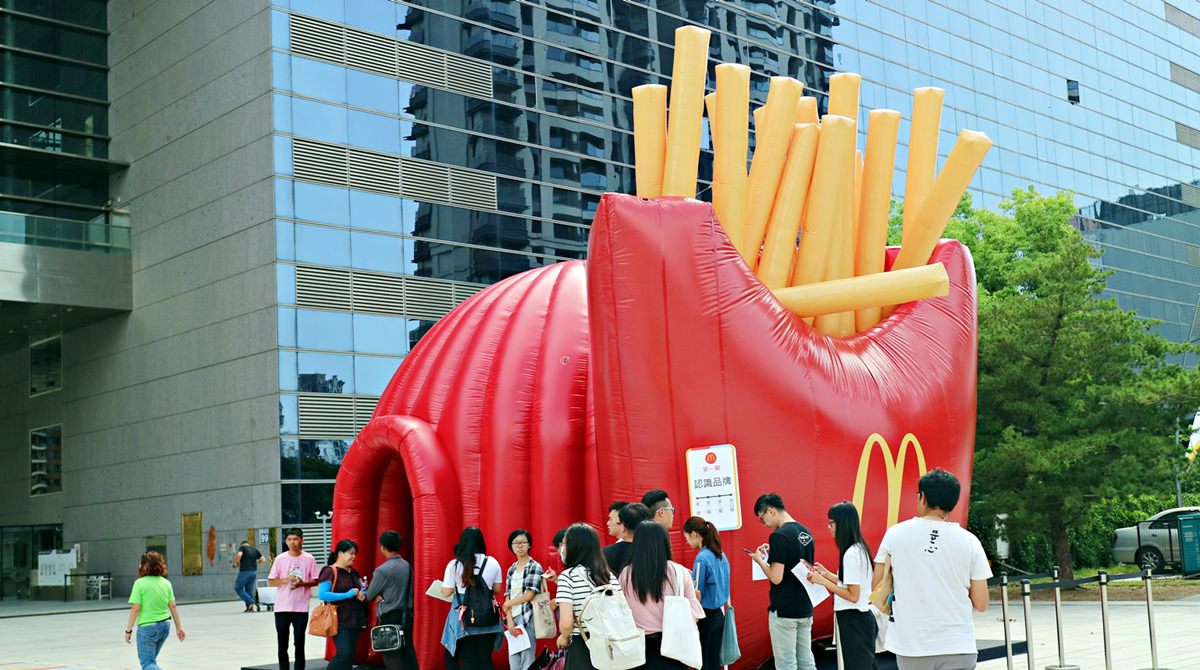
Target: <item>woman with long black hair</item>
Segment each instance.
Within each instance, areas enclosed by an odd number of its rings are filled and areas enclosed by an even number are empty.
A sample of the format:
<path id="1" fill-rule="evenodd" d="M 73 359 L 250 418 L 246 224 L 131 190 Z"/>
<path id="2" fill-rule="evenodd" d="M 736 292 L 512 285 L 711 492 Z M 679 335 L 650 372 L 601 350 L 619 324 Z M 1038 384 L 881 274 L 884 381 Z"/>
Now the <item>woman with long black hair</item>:
<path id="1" fill-rule="evenodd" d="M 333 637 L 335 655 L 328 666 L 331 670 L 351 670 L 360 634 L 367 624 L 367 609 L 364 596 L 361 590 L 364 586 L 361 576 L 353 566 L 358 549 L 357 544 L 349 539 L 340 540 L 329 555 L 327 564 L 318 575 L 318 597 L 324 603 L 331 604 L 337 608 L 338 633 Z"/>
<path id="2" fill-rule="evenodd" d="M 454 558 L 447 564 L 442 581 L 442 593 L 444 597 L 453 597 L 453 605 L 449 613 L 443 635 L 443 643 L 461 670 L 493 670 L 492 656 L 500 631 L 499 616 L 494 597 L 503 593 L 504 587 L 503 572 L 498 561 L 486 554 L 486 546 L 482 532 L 478 527 L 472 526 L 464 529 L 454 549 Z M 472 589 L 484 589 L 491 595 L 493 607 L 496 613 L 494 622 L 480 626 L 471 626 L 461 612 L 468 604 L 468 592 Z"/>
<path id="3" fill-rule="evenodd" d="M 818 563 L 811 567 L 809 581 L 824 586 L 834 595 L 834 608 L 844 665 L 848 668 L 873 670 L 877 667 L 875 654 L 876 620 L 869 608 L 873 569 L 870 548 L 861 531 L 858 511 L 852 502 L 845 501 L 832 506 L 828 511 L 829 530 L 837 545 L 840 557 L 839 571 L 835 575 Z"/>
<path id="4" fill-rule="evenodd" d="M 686 596 L 691 606 L 693 618 L 697 620 L 704 618 L 706 614 L 696 596 L 696 589 L 690 573 L 685 567 L 672 561 L 669 537 L 666 528 L 653 521 L 644 521 L 636 527 L 632 544 L 630 563 L 620 574 L 619 583 L 632 612 L 635 624 L 645 632 L 645 667 L 649 670 L 684 670 L 686 666 L 682 662 L 663 656 L 661 652 L 665 596 L 678 594 Z"/>
<path id="5" fill-rule="evenodd" d="M 579 619 L 584 603 L 596 586 L 607 584 L 616 585 L 615 577 L 608 568 L 600 547 L 599 536 L 593 528 L 583 523 L 575 523 L 566 529 L 562 545 L 564 569 L 558 576 L 556 598 L 559 615 L 559 636 L 557 640 L 558 648 L 567 649 L 566 670 L 592 670 L 593 666 L 589 650 L 580 634 L 576 623 Z"/>
<path id="6" fill-rule="evenodd" d="M 730 563 L 723 551 L 718 531 L 713 524 L 698 516 L 693 516 L 686 520 L 682 529 L 686 541 L 691 548 L 700 550 L 696 557 L 692 574 L 705 616 L 698 622 L 703 658 L 703 670 L 721 670 L 720 655 L 724 633 L 725 614 L 722 608 L 730 601 Z"/>

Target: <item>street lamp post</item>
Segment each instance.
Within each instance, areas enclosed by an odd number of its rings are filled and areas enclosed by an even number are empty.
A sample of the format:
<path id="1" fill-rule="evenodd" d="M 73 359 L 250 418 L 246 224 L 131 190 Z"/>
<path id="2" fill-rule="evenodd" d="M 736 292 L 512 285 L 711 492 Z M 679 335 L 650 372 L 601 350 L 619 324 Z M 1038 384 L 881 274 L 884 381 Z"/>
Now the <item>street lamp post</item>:
<path id="1" fill-rule="evenodd" d="M 315 515 L 322 524 L 323 540 L 323 548 L 324 546 L 323 556 L 328 556 L 330 549 L 330 537 L 327 525 L 332 518 L 332 512 L 330 511 L 323 514 L 320 512 L 316 512 Z"/>

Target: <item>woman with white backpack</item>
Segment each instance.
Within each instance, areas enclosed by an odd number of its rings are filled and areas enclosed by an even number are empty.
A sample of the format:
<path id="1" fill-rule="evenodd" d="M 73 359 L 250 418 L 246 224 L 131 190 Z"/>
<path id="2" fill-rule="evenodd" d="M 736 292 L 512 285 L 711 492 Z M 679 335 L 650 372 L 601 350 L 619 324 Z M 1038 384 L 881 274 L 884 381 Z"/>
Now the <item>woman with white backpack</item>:
<path id="1" fill-rule="evenodd" d="M 565 568 L 557 577 L 557 590 L 555 600 L 558 606 L 560 635 L 557 640 L 557 647 L 567 649 L 566 670 L 594 670 L 589 649 L 581 633 L 592 633 L 581 620 L 584 606 L 598 586 L 607 585 L 616 586 L 616 581 L 605 561 L 600 546 L 599 536 L 593 528 L 583 523 L 575 523 L 566 530 L 561 551 Z"/>
<path id="2" fill-rule="evenodd" d="M 632 544 L 630 564 L 621 571 L 619 581 L 637 626 L 646 633 L 644 668 L 648 670 L 680 670 L 702 667 L 702 653 L 696 621 L 706 616 L 696 596 L 696 590 L 689 569 L 671 560 L 671 549 L 667 530 L 656 522 L 644 521 L 636 528 Z"/>

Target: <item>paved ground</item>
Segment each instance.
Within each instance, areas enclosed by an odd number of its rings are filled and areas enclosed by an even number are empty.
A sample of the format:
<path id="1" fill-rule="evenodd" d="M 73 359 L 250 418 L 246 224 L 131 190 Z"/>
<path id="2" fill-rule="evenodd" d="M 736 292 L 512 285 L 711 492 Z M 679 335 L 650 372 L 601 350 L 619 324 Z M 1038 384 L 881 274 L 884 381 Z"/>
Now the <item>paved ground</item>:
<path id="1" fill-rule="evenodd" d="M 136 670 L 138 666 L 135 648 L 122 643 L 127 611 L 121 604 L 92 603 L 82 604 L 0 602 L 0 670 Z M 181 643 L 172 636 L 160 657 L 164 669 L 212 670 L 271 664 L 275 662 L 273 617 L 270 613 L 241 614 L 239 601 L 180 604 L 180 613 L 189 638 Z M 1196 622 L 1200 620 L 1200 597 L 1155 604 L 1160 667 L 1176 670 L 1200 668 L 1200 637 L 1195 634 Z M 1110 615 L 1115 669 L 1126 670 L 1150 667 L 1147 617 L 1144 603 L 1112 603 Z M 1063 603 L 1066 661 L 1087 670 L 1104 668 L 1099 606 L 1094 603 Z M 1032 608 L 1035 666 L 1039 670 L 1058 661 L 1053 605 L 1036 602 Z M 994 604 L 986 613 L 976 615 L 977 634 L 980 639 L 1004 639 L 999 606 Z M 1010 614 L 1014 640 L 1024 640 L 1024 621 L 1020 607 L 1014 606 Z M 308 637 L 306 657 L 312 660 L 321 658 L 323 639 Z M 980 663 L 979 670 L 1004 670 L 1004 659 Z M 1025 656 L 1018 656 L 1013 666 L 1018 670 L 1029 668 Z"/>

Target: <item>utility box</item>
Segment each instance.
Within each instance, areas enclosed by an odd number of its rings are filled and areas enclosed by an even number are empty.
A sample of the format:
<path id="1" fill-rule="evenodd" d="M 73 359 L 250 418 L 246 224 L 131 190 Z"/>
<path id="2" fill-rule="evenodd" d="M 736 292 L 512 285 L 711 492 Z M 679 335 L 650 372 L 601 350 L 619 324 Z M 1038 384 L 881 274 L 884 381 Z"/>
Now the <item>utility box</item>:
<path id="1" fill-rule="evenodd" d="M 1200 514 L 1189 514 L 1178 517 L 1180 545 L 1180 570 L 1185 574 L 1191 574 L 1200 573 Z"/>

